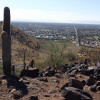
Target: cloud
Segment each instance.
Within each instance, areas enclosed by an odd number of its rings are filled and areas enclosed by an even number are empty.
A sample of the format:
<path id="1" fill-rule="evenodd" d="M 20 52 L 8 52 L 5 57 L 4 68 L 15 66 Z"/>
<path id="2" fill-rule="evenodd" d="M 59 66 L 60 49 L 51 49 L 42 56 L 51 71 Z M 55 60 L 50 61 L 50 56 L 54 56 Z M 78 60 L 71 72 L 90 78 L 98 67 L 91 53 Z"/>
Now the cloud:
<path id="1" fill-rule="evenodd" d="M 54 22 L 69 23 L 73 23 L 90 21 L 100 21 L 100 17 L 93 16 L 89 16 L 75 13 L 71 12 L 62 12 L 64 11 L 60 12 L 56 12 L 52 11 L 48 12 L 48 11 L 37 10 L 23 9 L 11 9 L 11 20 L 14 21 L 26 21 L 41 22 Z M 4 9 L 0 8 L 0 12 L 2 16 L 0 16 L 0 20 L 3 20 L 3 10 Z"/>

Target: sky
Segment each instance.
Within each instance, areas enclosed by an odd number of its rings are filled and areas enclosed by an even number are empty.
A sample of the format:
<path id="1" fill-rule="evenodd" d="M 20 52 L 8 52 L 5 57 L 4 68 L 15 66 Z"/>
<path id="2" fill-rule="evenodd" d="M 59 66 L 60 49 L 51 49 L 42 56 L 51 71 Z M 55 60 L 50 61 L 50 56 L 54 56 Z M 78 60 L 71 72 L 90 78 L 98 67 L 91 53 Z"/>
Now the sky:
<path id="1" fill-rule="evenodd" d="M 9 7 L 11 12 L 11 21 L 16 21 L 33 22 L 48 22 L 65 23 L 83 23 L 96 24 L 100 24 L 100 0 L 0 0 L 0 21 L 4 20 L 3 19 L 3 10 L 5 6 Z"/>

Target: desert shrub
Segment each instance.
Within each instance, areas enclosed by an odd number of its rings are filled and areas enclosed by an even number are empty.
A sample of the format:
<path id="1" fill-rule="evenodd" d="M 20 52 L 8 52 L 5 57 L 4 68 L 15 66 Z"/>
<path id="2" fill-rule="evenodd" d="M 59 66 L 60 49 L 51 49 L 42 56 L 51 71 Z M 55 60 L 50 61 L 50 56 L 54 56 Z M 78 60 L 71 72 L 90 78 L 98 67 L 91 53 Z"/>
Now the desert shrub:
<path id="1" fill-rule="evenodd" d="M 83 45 L 80 49 L 80 53 L 88 53 L 89 49 L 90 48 L 88 48 L 84 46 Z"/>
<path id="2" fill-rule="evenodd" d="M 67 53 L 67 57 L 69 61 L 75 61 L 77 57 L 77 54 L 71 50 L 70 49 Z"/>
<path id="3" fill-rule="evenodd" d="M 0 66 L 0 74 L 3 74 L 3 69 L 1 65 Z"/>
<path id="4" fill-rule="evenodd" d="M 46 63 L 50 66 L 57 67 L 62 65 L 66 62 L 65 61 L 63 57 L 63 50 L 64 48 L 58 44 L 52 41 L 50 41 L 46 46 L 46 51 L 47 49 L 48 56 L 45 62 L 48 62 Z"/>
<path id="5" fill-rule="evenodd" d="M 95 63 L 99 61 L 100 63 L 100 48 L 94 48 L 96 49 L 91 49 L 90 53 L 86 55 L 88 55 L 88 56 L 91 60 L 91 61 Z"/>

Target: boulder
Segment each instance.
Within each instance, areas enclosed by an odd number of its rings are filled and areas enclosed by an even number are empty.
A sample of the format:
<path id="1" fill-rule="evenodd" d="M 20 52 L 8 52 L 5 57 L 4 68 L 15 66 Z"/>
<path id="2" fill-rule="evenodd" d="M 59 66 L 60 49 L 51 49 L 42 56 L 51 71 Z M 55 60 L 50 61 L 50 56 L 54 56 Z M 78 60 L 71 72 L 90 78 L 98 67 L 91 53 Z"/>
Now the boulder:
<path id="1" fill-rule="evenodd" d="M 94 70 L 96 69 L 89 68 L 85 71 L 85 75 L 90 76 L 90 75 L 94 75 Z"/>
<path id="2" fill-rule="evenodd" d="M 38 76 L 39 74 L 39 69 L 30 69 L 28 70 L 22 70 L 22 73 L 21 71 L 20 77 L 26 76 L 29 77 L 33 78 Z"/>
<path id="3" fill-rule="evenodd" d="M 96 83 L 96 79 L 92 76 L 90 76 L 87 81 L 86 84 L 86 85 L 90 86 L 95 84 Z"/>
<path id="4" fill-rule="evenodd" d="M 80 81 L 75 79 L 71 79 L 71 80 L 62 86 L 61 89 L 62 90 L 66 87 L 74 87 L 79 89 L 83 89 L 84 84 L 82 84 L 84 83 Z"/>
<path id="5" fill-rule="evenodd" d="M 65 87 L 64 91 L 63 91 L 62 95 L 65 99 L 63 100 L 93 100 L 93 99 L 90 94 L 80 89 L 79 89 L 72 87 Z"/>
<path id="6" fill-rule="evenodd" d="M 71 79 L 68 83 L 68 87 L 74 87 L 79 89 L 83 89 L 83 83 L 80 81 L 75 79 Z"/>

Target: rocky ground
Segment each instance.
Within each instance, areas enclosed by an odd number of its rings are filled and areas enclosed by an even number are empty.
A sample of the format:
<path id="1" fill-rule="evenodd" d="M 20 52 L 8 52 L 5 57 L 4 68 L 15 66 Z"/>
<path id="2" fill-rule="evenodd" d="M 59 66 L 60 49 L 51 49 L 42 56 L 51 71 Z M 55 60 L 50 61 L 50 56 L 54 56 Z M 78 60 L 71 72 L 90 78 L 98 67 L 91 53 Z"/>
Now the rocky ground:
<path id="1" fill-rule="evenodd" d="M 13 100 L 17 99 L 22 100 L 100 100 L 100 78 L 99 74 L 100 72 L 100 68 L 95 66 L 92 66 L 88 67 L 85 65 L 75 65 L 69 68 L 68 66 L 63 66 L 62 69 L 56 71 L 52 68 L 49 67 L 44 70 L 44 71 L 37 73 L 37 77 L 33 78 L 34 77 L 29 77 L 25 76 L 21 77 L 20 78 L 13 75 L 11 76 L 7 76 L 7 77 L 3 75 L 0 76 L 0 100 Z"/>

